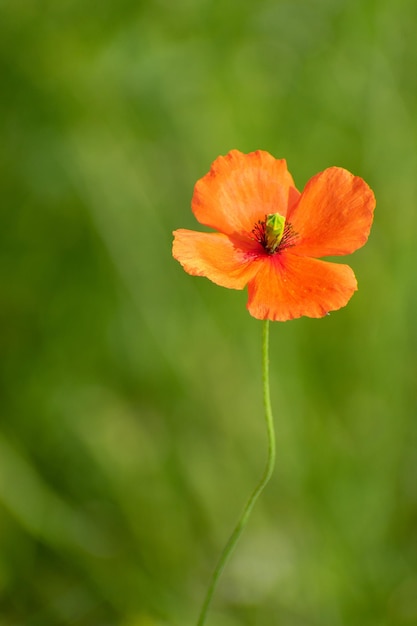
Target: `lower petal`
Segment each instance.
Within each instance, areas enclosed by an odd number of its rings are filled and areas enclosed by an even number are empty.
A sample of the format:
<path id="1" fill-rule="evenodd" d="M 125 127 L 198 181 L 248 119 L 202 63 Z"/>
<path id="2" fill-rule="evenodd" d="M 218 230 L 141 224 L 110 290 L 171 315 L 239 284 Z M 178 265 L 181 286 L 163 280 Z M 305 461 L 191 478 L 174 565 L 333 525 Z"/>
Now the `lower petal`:
<path id="1" fill-rule="evenodd" d="M 186 272 L 192 275 L 206 277 L 220 286 L 233 289 L 243 289 L 253 277 L 257 269 L 254 260 L 254 255 L 249 248 L 245 250 L 244 243 L 240 246 L 228 236 L 217 233 L 204 233 L 183 229 L 174 231 L 173 254 L 174 258 L 180 262 Z"/>
<path id="2" fill-rule="evenodd" d="M 271 256 L 258 265 L 258 271 L 253 279 L 249 283 L 249 297 L 247 307 L 252 316 L 259 319 L 268 319 L 276 321 L 285 321 L 303 316 L 315 318 L 323 317 L 329 312 L 345 306 L 357 288 L 357 282 L 352 269 L 348 266 L 305 257 L 300 257 L 287 253 L 282 253 Z"/>

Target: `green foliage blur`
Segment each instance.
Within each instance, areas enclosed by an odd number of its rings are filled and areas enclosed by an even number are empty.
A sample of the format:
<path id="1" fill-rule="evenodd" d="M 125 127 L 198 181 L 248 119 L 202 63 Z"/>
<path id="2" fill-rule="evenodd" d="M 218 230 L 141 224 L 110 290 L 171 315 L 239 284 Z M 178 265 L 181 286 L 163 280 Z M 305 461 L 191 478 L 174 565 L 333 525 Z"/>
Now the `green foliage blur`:
<path id="1" fill-rule="evenodd" d="M 417 89 L 416 3 L 412 0 L 95 0 L 0 0 L 1 360 L 0 474 L 0 626 L 193 626 L 218 555 L 265 463 L 266 446 L 261 387 L 261 324 L 246 313 L 246 293 L 221 289 L 205 279 L 189 277 L 171 257 L 172 229 L 198 227 L 189 207 L 194 184 L 216 157 L 235 147 L 245 152 L 260 148 L 286 160 L 300 190 L 313 174 L 331 165 L 343 166 L 368 181 L 378 199 L 370 242 L 346 261 L 355 269 L 360 288 L 347 307 L 323 319 L 271 324 L 271 371 L 278 454 L 276 470 L 223 577 L 206 626 L 411 626 L 417 624 Z"/>

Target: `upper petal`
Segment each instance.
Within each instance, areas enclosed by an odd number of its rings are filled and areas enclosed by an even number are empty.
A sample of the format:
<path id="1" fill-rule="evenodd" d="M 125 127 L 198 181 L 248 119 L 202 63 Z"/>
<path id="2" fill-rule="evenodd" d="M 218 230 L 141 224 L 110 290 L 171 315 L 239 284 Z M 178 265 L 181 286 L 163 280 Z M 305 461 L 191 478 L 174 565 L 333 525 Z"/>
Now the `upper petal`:
<path id="1" fill-rule="evenodd" d="M 375 198 L 372 191 L 362 178 L 355 176 L 343 168 L 331 167 L 311 178 L 302 193 L 298 204 L 290 210 L 287 217 L 298 237 L 296 245 L 293 250 L 294 254 L 317 257 L 348 254 L 363 246 L 367 240 L 373 219 L 373 213 L 375 206 Z"/>
<path id="2" fill-rule="evenodd" d="M 247 306 L 251 315 L 259 319 L 267 319 L 279 321 L 285 321 L 303 316 L 315 318 L 323 317 L 329 312 L 345 306 L 357 288 L 356 278 L 351 268 L 346 265 L 332 263 L 307 257 L 303 257 L 284 252 L 259 260 L 257 264 L 257 273 L 249 283 L 248 288 L 249 297 Z"/>
<path id="3" fill-rule="evenodd" d="M 271 213 L 278 213 L 286 217 L 288 205 L 295 202 L 299 196 L 299 192 L 295 189 L 292 177 L 288 171 L 285 159 L 278 160 L 265 151 L 258 151 L 246 154 L 233 150 L 225 156 L 218 157 L 213 163 L 209 172 L 196 183 L 192 200 L 192 209 L 199 222 L 226 234 L 250 234 L 256 222 Z"/>
<path id="4" fill-rule="evenodd" d="M 221 286 L 234 289 L 243 289 L 248 282 L 253 276 L 256 270 L 254 262 L 254 254 L 250 247 L 245 247 L 244 242 L 234 241 L 226 235 L 218 233 L 203 233 L 184 229 L 174 230 L 173 255 L 188 273 L 197 276 L 205 276 L 215 283 Z"/>

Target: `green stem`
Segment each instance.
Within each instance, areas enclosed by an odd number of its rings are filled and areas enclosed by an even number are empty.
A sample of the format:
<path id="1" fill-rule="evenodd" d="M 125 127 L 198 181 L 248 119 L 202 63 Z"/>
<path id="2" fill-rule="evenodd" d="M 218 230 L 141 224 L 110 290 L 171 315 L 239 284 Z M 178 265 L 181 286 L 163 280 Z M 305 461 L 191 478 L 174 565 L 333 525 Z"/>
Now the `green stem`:
<path id="1" fill-rule="evenodd" d="M 205 622 L 210 604 L 220 576 L 231 554 L 235 547 L 240 536 L 246 525 L 252 510 L 258 498 L 267 484 L 272 474 L 275 462 L 275 435 L 270 396 L 269 373 L 269 321 L 265 319 L 263 327 L 262 358 L 263 384 L 263 398 L 268 440 L 268 456 L 265 468 L 261 478 L 248 500 L 245 506 L 238 522 L 228 540 L 222 552 L 211 579 L 200 614 L 197 624 L 197 626 L 203 626 Z"/>

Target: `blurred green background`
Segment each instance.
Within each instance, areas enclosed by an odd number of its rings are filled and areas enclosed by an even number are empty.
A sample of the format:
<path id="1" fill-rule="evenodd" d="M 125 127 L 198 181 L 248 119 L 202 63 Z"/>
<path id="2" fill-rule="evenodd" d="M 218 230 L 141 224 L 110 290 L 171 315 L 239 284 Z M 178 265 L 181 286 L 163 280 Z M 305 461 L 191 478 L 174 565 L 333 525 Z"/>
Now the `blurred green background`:
<path id="1" fill-rule="evenodd" d="M 119 0 L 1 0 L 0 7 L 1 240 L 0 626 L 193 626 L 215 561 L 265 463 L 266 446 L 261 387 L 261 324 L 246 313 L 246 292 L 229 291 L 186 274 L 170 255 L 173 228 L 198 228 L 189 207 L 194 184 L 216 157 L 235 147 L 245 152 L 260 148 L 286 160 L 299 188 L 325 166 L 340 165 L 365 178 L 378 198 L 374 225 L 368 244 L 347 260 L 358 276 L 359 290 L 347 307 L 322 320 L 303 319 L 271 326 L 271 377 L 278 450 L 277 468 L 222 579 L 206 626 L 411 626 L 417 624 L 417 115 L 417 8 L 414 0 Z"/>

